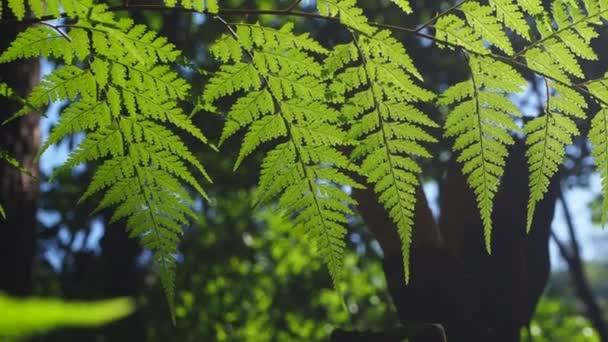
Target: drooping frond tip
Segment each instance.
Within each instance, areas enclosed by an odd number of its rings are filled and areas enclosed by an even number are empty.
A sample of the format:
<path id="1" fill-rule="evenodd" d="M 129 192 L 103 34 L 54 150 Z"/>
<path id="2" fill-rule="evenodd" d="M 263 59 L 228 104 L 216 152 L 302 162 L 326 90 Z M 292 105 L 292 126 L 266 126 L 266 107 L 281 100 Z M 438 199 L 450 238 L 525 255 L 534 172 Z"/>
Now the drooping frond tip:
<path id="1" fill-rule="evenodd" d="M 577 118 L 584 119 L 586 115 L 587 104 L 583 96 L 571 89 L 556 83 L 550 83 L 556 94 L 548 94 L 544 114 L 532 120 L 526 124 L 525 129 L 527 135 L 526 142 L 528 146 L 527 154 L 530 173 L 530 196 L 527 215 L 527 231 L 531 229 L 536 206 L 543 198 L 548 189 L 551 179 L 557 172 L 559 167 L 565 159 L 565 147 L 573 142 L 572 137 L 580 133 L 573 119 Z"/>
<path id="2" fill-rule="evenodd" d="M 436 141 L 424 128 L 438 126 L 423 113 L 413 103 L 433 100 L 434 94 L 416 85 L 412 78 L 422 78 L 400 42 L 391 37 L 389 31 L 380 31 L 372 36 L 354 36 L 354 42 L 336 47 L 326 61 L 330 73 L 338 72 L 331 85 L 332 93 L 341 98 L 351 94 L 346 100 L 341 110 L 350 128 L 350 138 L 361 142 L 352 150 L 351 158 L 360 165 L 361 172 L 374 187 L 375 191 L 388 214 L 395 224 L 401 240 L 406 283 L 409 279 L 409 258 L 416 194 L 416 189 L 419 185 L 418 177 L 422 170 L 417 161 L 418 157 L 431 157 L 430 152 L 420 143 Z"/>
<path id="3" fill-rule="evenodd" d="M 460 152 L 457 161 L 461 163 L 469 185 L 474 191 L 484 228 L 485 241 L 487 250 L 491 253 L 491 236 L 493 203 L 505 166 L 505 161 L 508 154 L 507 147 L 515 142 L 509 131 L 520 131 L 511 116 L 521 116 L 517 107 L 505 96 L 508 93 L 521 91 L 527 82 L 514 69 L 507 65 L 487 57 L 468 56 L 471 75 L 470 79 L 454 85 L 443 93 L 439 101 L 440 105 L 453 106 L 445 122 L 445 136 L 454 138 L 453 150 Z"/>
<path id="4" fill-rule="evenodd" d="M 346 135 L 337 125 L 339 114 L 328 106 L 322 68 L 311 54 L 327 54 L 326 50 L 307 35 L 296 35 L 291 32 L 294 25 L 286 25 L 278 30 L 257 25 L 239 24 L 234 35 L 227 35 L 219 39 L 211 49 L 212 54 L 224 63 L 209 81 L 203 95 L 203 102 L 212 104 L 218 99 L 241 91 L 228 112 L 221 140 L 227 139 L 243 128 L 246 132 L 235 167 L 241 163 L 245 157 L 257 150 L 262 143 L 280 140 L 266 155 L 262 163 L 260 180 L 255 202 L 266 203 L 277 197 L 279 207 L 295 219 L 295 224 L 304 228 L 324 259 L 336 288 L 340 282 L 345 244 L 343 240 L 346 232 L 347 215 L 352 213 L 348 205 L 354 201 L 337 186 L 359 187 L 342 169 L 356 170 L 336 148 L 346 143 Z"/>
<path id="5" fill-rule="evenodd" d="M 182 110 L 180 102 L 188 96 L 190 85 L 169 67 L 168 63 L 174 62 L 181 52 L 164 38 L 127 18 L 116 19 L 104 4 L 87 8 L 87 16 L 78 18 L 78 23 L 64 32 L 67 37 L 45 27 L 31 27 L 22 32 L 0 58 L 1 63 L 34 56 L 61 58 L 65 64 L 46 76 L 25 101 L 24 109 L 16 113 L 13 118 L 25 114 L 33 109 L 39 110 L 55 101 L 70 101 L 40 152 L 71 135 L 85 132 L 86 137 L 57 172 L 86 162 L 99 161 L 99 166 L 80 201 L 87 199 L 100 191 L 104 194 L 95 212 L 111 207 L 115 208 L 110 221 L 126 220 L 127 229 L 132 237 L 139 238 L 144 248 L 152 249 L 160 280 L 174 318 L 175 257 L 183 226 L 197 217 L 193 211 L 194 195 L 183 186 L 187 185 L 205 199 L 206 193 L 191 170 L 195 170 L 204 178 L 209 179 L 204 168 L 175 130 L 187 132 L 202 143 L 206 143 L 207 139 Z M 88 2 L 77 0 L 82 5 Z"/>
<path id="6" fill-rule="evenodd" d="M 603 201 L 601 208 L 602 213 L 601 218 L 602 225 L 605 227 L 608 220 L 608 107 L 604 101 L 598 101 L 600 106 L 599 110 L 595 115 L 591 123 L 591 128 L 589 132 L 589 139 L 592 145 L 592 154 L 595 159 L 597 169 L 600 174 L 601 178 Z M 591 94 L 597 99 L 608 99 L 608 79 L 606 74 L 605 76 L 589 84 L 588 88 Z"/>

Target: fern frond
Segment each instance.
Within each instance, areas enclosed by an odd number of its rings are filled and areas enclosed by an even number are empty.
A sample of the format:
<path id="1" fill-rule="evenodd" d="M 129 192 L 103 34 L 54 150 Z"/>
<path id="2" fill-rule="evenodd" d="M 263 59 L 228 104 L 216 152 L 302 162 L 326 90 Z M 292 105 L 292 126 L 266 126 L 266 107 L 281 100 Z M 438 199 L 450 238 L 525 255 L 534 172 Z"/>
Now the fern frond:
<path id="1" fill-rule="evenodd" d="M 354 148 L 351 157 L 360 163 L 361 172 L 373 186 L 376 193 L 396 226 L 401 239 L 405 271 L 405 281 L 409 281 L 409 253 L 412 232 L 416 189 L 419 184 L 418 177 L 421 171 L 415 156 L 430 157 L 430 153 L 420 143 L 436 141 L 422 126 L 438 127 L 428 117 L 413 106 L 414 102 L 429 101 L 434 98 L 434 94 L 417 86 L 410 77 L 422 78 L 401 44 L 386 31 L 380 31 L 374 35 L 356 37 L 353 43 L 337 46 L 326 62 L 332 74 L 339 70 L 332 85 L 333 92 L 342 98 L 347 94 L 351 94 L 341 110 L 350 125 L 350 138 L 361 142 Z"/>
<path id="2" fill-rule="evenodd" d="M 490 0 L 489 3 L 494 10 L 498 19 L 507 27 L 511 29 L 522 37 L 528 41 L 532 40 L 529 32 L 531 30 L 517 1 L 513 4 L 513 0 Z"/>
<path id="3" fill-rule="evenodd" d="M 483 39 L 490 44 L 495 46 L 507 54 L 510 55 L 514 53 L 511 43 L 504 30 L 503 26 L 494 15 L 492 7 L 481 5 L 476 2 L 467 2 L 458 8 L 465 14 L 465 15 L 469 24 L 476 32 L 480 34 Z"/>
<path id="4" fill-rule="evenodd" d="M 377 29 L 370 25 L 362 10 L 358 7 L 356 7 L 356 0 L 317 0 L 317 9 L 322 15 L 334 17 L 338 17 L 342 24 L 359 32 L 366 34 L 373 34 Z M 407 4 L 406 0 L 400 0 L 396 2 L 405 9 L 408 4 Z"/>
<path id="5" fill-rule="evenodd" d="M 525 129 L 527 134 L 526 143 L 528 147 L 527 154 L 530 173 L 530 199 L 528 204 L 527 221 L 527 230 L 531 228 L 534 214 L 537 203 L 542 200 L 550 183 L 550 179 L 558 170 L 565 157 L 565 146 L 572 143 L 572 137 L 580 132 L 572 118 L 586 119 L 587 104 L 583 96 L 571 89 L 556 83 L 550 83 L 557 93 L 553 96 L 549 93 L 544 115 L 536 118 L 526 124 Z"/>
<path id="6" fill-rule="evenodd" d="M 585 77 L 578 59 L 597 60 L 597 56 L 590 46 L 591 40 L 599 35 L 594 26 L 601 24 L 601 20 L 608 18 L 608 6 L 602 4 L 595 1 L 586 1 L 582 2 L 563 0 L 557 0 L 552 3 L 552 22 L 547 15 L 538 20 L 537 28 L 541 34 L 541 39 L 534 42 L 518 53 L 517 56 L 523 56 L 530 67 L 546 76 L 561 82 L 570 83 L 570 75 L 580 78 Z"/>
<path id="7" fill-rule="evenodd" d="M 56 69 L 50 74 L 45 77 L 32 91 L 26 100 L 26 104 L 23 108 L 3 122 L 5 123 L 25 115 L 33 110 L 39 110 L 50 103 L 66 100 L 75 100 L 78 96 L 84 100 L 96 99 L 97 87 L 92 74 L 87 70 L 71 65 L 66 66 Z"/>
<path id="8" fill-rule="evenodd" d="M 591 152 L 593 156 L 602 180 L 602 191 L 603 197 L 601 221 L 604 226 L 608 221 L 608 109 L 605 104 L 600 103 L 600 109 L 591 122 L 591 128 L 588 135 L 592 146 Z M 604 77 L 588 84 L 588 89 L 593 96 L 598 99 L 608 99 L 608 75 L 605 75 Z"/>
<path id="9" fill-rule="evenodd" d="M 26 3 L 35 19 L 50 15 L 52 16 L 59 17 L 62 9 L 63 12 L 71 17 L 79 17 L 86 16 L 88 9 L 92 7 L 94 4 L 93 0 L 12 0 L 7 0 L 6 4 L 8 8 L 19 21 L 25 18 L 26 10 Z M 0 3 L 0 19 L 2 16 L 2 3 Z"/>
<path id="10" fill-rule="evenodd" d="M 194 217 L 192 195 L 183 188 L 186 184 L 204 198 L 208 196 L 190 170 L 195 168 L 205 179 L 210 180 L 206 170 L 181 139 L 167 124 L 186 132 L 206 144 L 207 139 L 182 110 L 179 103 L 189 95 L 190 85 L 167 65 L 178 57 L 180 52 L 164 38 L 129 19 L 115 19 L 106 5 L 97 5 L 90 8 L 66 34 L 72 38 L 59 40 L 59 47 L 51 43 L 57 33 L 44 27 L 31 28 L 20 35 L 10 48 L 0 56 L 0 63 L 35 56 L 62 58 L 67 65 L 54 70 L 35 88 L 26 100 L 26 107 L 13 116 L 14 118 L 53 102 L 67 100 L 71 101 L 39 153 L 70 135 L 85 132 L 85 139 L 70 155 L 68 159 L 54 174 L 82 163 L 98 161 L 100 165 L 80 200 L 85 200 L 97 192 L 105 193 L 96 211 L 116 206 L 112 220 L 127 219 L 127 228 L 133 237 L 139 237 L 144 247 L 152 250 L 159 269 L 158 274 L 173 316 L 174 276 L 175 256 L 182 226 Z M 64 0 L 65 6 L 77 6 L 79 1 L 86 5 L 88 0 Z"/>
<path id="11" fill-rule="evenodd" d="M 604 225 L 608 222 L 608 110 L 606 107 L 602 107 L 595 116 L 592 121 L 591 129 L 589 132 L 589 138 L 593 147 L 592 154 L 595 160 L 597 167 L 602 179 L 602 193 L 603 195 L 602 212 L 601 220 Z"/>
<path id="12" fill-rule="evenodd" d="M 70 40 L 66 39 L 67 33 L 63 35 L 52 29 L 46 26 L 35 26 L 27 29 L 19 34 L 16 39 L 12 41 L 10 47 L 4 51 L 0 57 L 0 63 L 6 63 L 17 59 L 34 57 L 61 58 L 66 63 L 71 64 L 72 60 L 75 56 L 81 61 L 90 54 L 88 36 L 84 30 L 76 29 L 70 33 Z"/>
<path id="13" fill-rule="evenodd" d="M 236 94 L 237 98 L 228 113 L 221 139 L 222 143 L 241 129 L 247 129 L 235 167 L 248 155 L 258 148 L 262 143 L 279 140 L 279 144 L 269 151 L 263 161 L 258 192 L 255 199 L 258 204 L 267 203 L 278 196 L 280 208 L 295 217 L 296 225 L 303 226 L 323 257 L 336 287 L 341 278 L 346 216 L 352 213 L 348 205 L 354 201 L 335 185 L 360 186 L 340 169 L 357 170 L 335 147 L 346 144 L 346 134 L 334 124 L 338 121 L 339 114 L 327 105 L 326 91 L 321 67 L 311 54 L 325 54 L 326 50 L 307 35 L 296 35 L 292 33 L 293 25 L 287 25 L 278 30 L 256 25 L 238 25 L 235 36 L 222 36 L 211 50 L 215 57 L 226 62 L 210 80 L 202 96 L 203 100 L 211 103 L 224 96 Z M 236 46 L 242 51 L 237 53 Z"/>
<path id="14" fill-rule="evenodd" d="M 447 47 L 453 50 L 453 46 L 441 44 L 443 42 L 459 46 L 461 46 L 467 50 L 483 55 L 489 53 L 487 49 L 485 48 L 482 40 L 480 34 L 463 20 L 454 14 L 448 14 L 439 18 L 434 25 L 436 31 L 434 36 L 438 39 L 437 44 L 441 47 Z"/>
<path id="15" fill-rule="evenodd" d="M 9 85 L 3 82 L 0 82 L 0 97 L 11 99 L 20 103 L 24 103 L 26 101 L 18 95 Z"/>
<path id="16" fill-rule="evenodd" d="M 541 14 L 544 10 L 541 0 L 517 0 L 517 3 L 521 6 L 523 10 L 531 15 L 535 16 Z"/>
<path id="17" fill-rule="evenodd" d="M 470 79 L 453 86 L 444 92 L 439 101 L 440 105 L 454 105 L 445 122 L 445 137 L 455 137 L 453 149 L 460 152 L 457 161 L 463 164 L 463 172 L 467 177 L 468 184 L 474 191 L 484 227 L 484 233 L 487 251 L 491 253 L 491 236 L 493 201 L 503 173 L 508 152 L 507 147 L 515 142 L 508 131 L 520 131 L 511 116 L 521 116 L 516 106 L 507 98 L 506 94 L 521 91 L 527 83 L 516 70 L 505 64 L 486 57 L 469 56 L 471 75 Z"/>

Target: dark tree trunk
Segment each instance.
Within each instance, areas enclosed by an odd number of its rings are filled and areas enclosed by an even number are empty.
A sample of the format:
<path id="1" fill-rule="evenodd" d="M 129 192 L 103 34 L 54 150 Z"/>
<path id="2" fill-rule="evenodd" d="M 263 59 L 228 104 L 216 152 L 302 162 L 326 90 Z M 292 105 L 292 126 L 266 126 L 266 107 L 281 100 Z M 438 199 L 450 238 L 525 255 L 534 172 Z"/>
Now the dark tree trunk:
<path id="1" fill-rule="evenodd" d="M 36 251 L 36 241 L 35 237 L 37 224 L 36 213 L 39 195 L 39 185 L 36 179 L 21 173 L 4 162 L 0 161 L 0 202 L 6 210 L 7 220 L 0 219 L 0 290 L 13 295 L 25 295 L 31 292 L 33 285 L 34 266 Z M 36 176 L 38 175 L 38 165 L 34 160 L 40 146 L 39 117 L 38 113 L 31 113 L 22 118 L 0 127 L 0 149 L 6 150 L 19 161 Z M 29 60 L 0 65 L 0 81 L 9 84 L 20 96 L 25 97 L 39 80 L 40 74 L 40 65 L 38 60 Z M 4 51 L 16 36 L 20 28 L 13 25 L 3 24 L 0 28 L 0 51 Z M 16 101 L 0 98 L 0 122 L 22 107 Z"/>
<path id="2" fill-rule="evenodd" d="M 446 340 L 443 336 L 423 328 L 435 323 L 443 325 L 449 342 L 487 341 L 500 342 L 520 342 L 520 329 L 530 322 L 549 275 L 549 261 L 548 242 L 557 194 L 557 182 L 553 182 L 544 200 L 539 203 L 531 233 L 525 234 L 526 208 L 529 195 L 526 163 L 523 142 L 513 148 L 494 206 L 492 241 L 492 255 L 488 255 L 484 247 L 483 228 L 473 194 L 460 171 L 460 166 L 452 164 L 442 188 L 441 221 L 436 225 L 422 191 L 418 191 L 418 200 L 414 219 L 415 223 L 411 255 L 411 278 L 409 284 L 405 285 L 399 239 L 394 226 L 369 190 L 355 192 L 362 216 L 382 247 L 385 255 L 384 268 L 390 293 L 395 303 L 400 320 L 405 327 L 400 330 L 399 338 L 410 337 L 412 342 L 438 342 Z M 332 341 L 345 341 L 352 337 L 337 331 Z M 377 341 L 380 337 L 370 335 L 356 341 Z M 386 335 L 387 341 L 394 335 Z"/>

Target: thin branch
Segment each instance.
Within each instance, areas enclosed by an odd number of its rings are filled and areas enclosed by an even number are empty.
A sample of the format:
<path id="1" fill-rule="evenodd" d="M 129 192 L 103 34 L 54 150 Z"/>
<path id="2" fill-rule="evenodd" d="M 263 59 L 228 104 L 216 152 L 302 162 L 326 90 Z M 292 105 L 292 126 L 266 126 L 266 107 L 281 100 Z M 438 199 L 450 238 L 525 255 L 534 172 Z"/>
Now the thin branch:
<path id="1" fill-rule="evenodd" d="M 419 32 L 425 28 L 428 27 L 440 18 L 450 13 L 458 8 L 469 0 L 464 0 L 452 6 L 446 10 L 437 14 L 426 22 L 413 31 L 415 32 Z"/>
<path id="2" fill-rule="evenodd" d="M 294 0 L 287 8 L 282 11 L 285 13 L 289 13 L 293 11 L 301 2 L 301 0 Z"/>

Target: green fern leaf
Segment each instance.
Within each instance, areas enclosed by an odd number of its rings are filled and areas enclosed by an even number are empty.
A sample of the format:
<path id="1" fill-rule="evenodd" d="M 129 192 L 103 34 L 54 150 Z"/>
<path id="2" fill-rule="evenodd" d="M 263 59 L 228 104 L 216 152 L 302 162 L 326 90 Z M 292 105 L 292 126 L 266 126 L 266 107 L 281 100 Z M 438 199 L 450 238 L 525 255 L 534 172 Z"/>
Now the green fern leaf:
<path id="1" fill-rule="evenodd" d="M 495 10 L 497 18 L 507 27 L 511 29 L 530 42 L 531 39 L 529 32 L 530 28 L 524 17 L 524 15 L 517 3 L 513 3 L 513 0 L 490 0 L 489 3 L 491 7 Z"/>
<path id="2" fill-rule="evenodd" d="M 334 17 L 338 17 L 343 25 L 365 34 L 372 34 L 377 30 L 369 24 L 367 19 L 360 8 L 356 7 L 356 0 L 319 0 L 317 3 L 317 9 L 322 15 Z M 400 0 L 396 2 L 401 6 L 407 6 L 406 0 Z"/>
<path id="3" fill-rule="evenodd" d="M 492 8 L 488 6 L 483 6 L 475 2 L 468 2 L 459 7 L 459 8 L 465 15 L 469 24 L 475 31 L 479 33 L 484 40 L 500 49 L 509 55 L 513 54 L 514 52 L 508 37 L 507 36 L 502 25 L 493 14 Z"/>
<path id="4" fill-rule="evenodd" d="M 98 160 L 100 165 L 80 200 L 85 200 L 97 192 L 104 192 L 103 197 L 96 210 L 116 206 L 112 220 L 126 219 L 128 229 L 133 237 L 139 237 L 144 247 L 153 250 L 161 284 L 165 291 L 171 312 L 174 318 L 174 268 L 181 227 L 195 216 L 191 208 L 194 202 L 192 195 L 182 187 L 186 184 L 204 198 L 208 196 L 190 170 L 195 169 L 209 181 L 208 174 L 183 141 L 168 125 L 188 133 L 205 144 L 208 140 L 181 109 L 179 102 L 188 98 L 190 85 L 166 64 L 174 61 L 181 54 L 164 38 L 129 19 L 116 19 L 104 4 L 89 8 L 83 17 L 65 33 L 70 39 L 45 27 L 30 28 L 20 35 L 8 50 L 0 56 L 0 63 L 35 56 L 62 58 L 66 64 L 45 77 L 26 99 L 26 106 L 11 118 L 15 118 L 35 109 L 40 109 L 52 102 L 69 100 L 70 104 L 63 112 L 56 126 L 43 146 L 41 152 L 68 136 L 82 132 L 86 133 L 85 139 L 70 155 L 68 159 L 54 174 L 82 163 Z M 67 11 L 78 11 L 91 3 L 87 0 L 63 0 Z M 54 46 L 53 40 L 58 42 L 59 46 Z"/>
<path id="5" fill-rule="evenodd" d="M 585 77 L 578 59 L 597 60 L 597 56 L 590 47 L 591 40 L 599 35 L 594 26 L 600 24 L 602 19 L 608 18 L 608 6 L 600 6 L 594 1 L 587 1 L 583 3 L 564 0 L 558 0 L 552 3 L 552 23 L 546 15 L 537 20 L 537 26 L 542 37 L 519 52 L 516 56 L 523 56 L 530 67 L 535 71 L 560 82 L 570 83 L 569 75 L 581 78 Z"/>
<path id="6" fill-rule="evenodd" d="M 437 44 L 441 47 L 446 47 L 453 49 L 452 45 L 445 45 L 441 42 L 461 46 L 467 50 L 483 55 L 489 53 L 487 49 L 485 48 L 482 40 L 480 34 L 459 17 L 453 14 L 447 14 L 438 19 L 434 27 L 436 31 L 435 36 L 437 39 Z"/>
<path id="7" fill-rule="evenodd" d="M 346 216 L 352 213 L 347 204 L 353 204 L 353 200 L 334 185 L 360 186 L 340 169 L 357 170 L 335 147 L 346 144 L 346 134 L 335 125 L 340 114 L 329 107 L 326 98 L 326 86 L 323 81 L 322 68 L 311 54 L 325 54 L 326 50 L 307 35 L 293 35 L 291 23 L 277 30 L 257 25 L 239 24 L 235 37 L 227 36 L 221 37 L 211 51 L 215 57 L 226 62 L 210 80 L 202 96 L 204 102 L 212 103 L 222 97 L 237 93 L 237 98 L 228 113 L 221 141 L 225 141 L 241 129 L 247 129 L 235 167 L 263 143 L 281 139 L 281 143 L 271 149 L 263 160 L 259 188 L 255 199 L 258 204 L 267 203 L 277 197 L 280 208 L 295 217 L 295 224 L 304 228 L 324 259 L 336 287 L 341 278 Z"/>
<path id="8" fill-rule="evenodd" d="M 601 219 L 604 226 L 608 220 L 608 108 L 602 107 L 595 116 L 592 121 L 592 126 L 589 134 L 589 138 L 593 147 L 592 154 L 596 161 L 602 180 L 602 191 L 604 199 L 602 205 L 602 215 Z"/>
<path id="9" fill-rule="evenodd" d="M 48 16 L 60 17 L 61 11 L 71 17 L 79 17 L 86 16 L 89 8 L 93 6 L 93 0 L 12 0 L 7 0 L 6 5 L 8 8 L 18 20 L 24 20 L 26 13 L 26 4 L 28 5 L 34 18 L 40 18 Z M 0 19 L 2 16 L 2 7 L 0 3 Z"/>
<path id="10" fill-rule="evenodd" d="M 398 6 L 406 13 L 409 14 L 413 12 L 408 0 L 392 0 L 390 1 L 394 3 Z"/>
<path id="11" fill-rule="evenodd" d="M 352 151 L 352 158 L 360 163 L 361 173 L 367 177 L 396 226 L 401 239 L 405 271 L 405 281 L 409 280 L 409 258 L 415 202 L 415 194 L 421 169 L 416 160 L 416 156 L 427 157 L 432 156 L 420 142 L 436 142 L 421 126 L 438 127 L 427 116 L 414 107 L 412 103 L 431 100 L 435 95 L 414 84 L 410 77 L 422 78 L 401 44 L 391 37 L 387 31 L 380 31 L 374 35 L 357 37 L 354 43 L 338 46 L 325 63 L 332 68 L 343 69 L 333 78 L 332 91 L 340 97 L 353 93 L 343 106 L 342 111 L 350 125 L 350 138 L 362 142 Z M 401 107 L 399 111 L 392 110 L 397 107 Z"/>
<path id="12" fill-rule="evenodd" d="M 463 172 L 467 177 L 468 184 L 474 190 L 484 227 L 484 233 L 487 251 L 491 253 L 491 236 L 493 201 L 503 173 L 508 152 L 507 147 L 515 142 L 507 130 L 518 132 L 519 130 L 510 115 L 520 116 L 519 110 L 504 94 L 521 91 L 527 83 L 516 70 L 505 64 L 486 57 L 470 56 L 469 63 L 472 78 L 453 86 L 444 92 L 439 102 L 440 105 L 454 105 L 445 123 L 445 137 L 455 137 L 453 149 L 461 153 L 457 159 L 463 166 Z"/>
<path id="13" fill-rule="evenodd" d="M 565 157 L 565 146 L 572 143 L 572 137 L 579 133 L 578 129 L 572 118 L 578 118 L 585 119 L 587 104 L 583 96 L 572 90 L 556 83 L 550 83 L 557 93 L 548 98 L 544 115 L 536 118 L 527 123 L 525 129 L 527 134 L 526 143 L 528 147 L 527 155 L 530 172 L 530 197 L 527 216 L 527 230 L 531 228 L 534 214 L 537 203 L 542 200 L 548 188 L 551 178 L 558 170 Z"/>
<path id="14" fill-rule="evenodd" d="M 17 59 L 35 57 L 39 56 L 46 57 L 61 58 L 66 63 L 71 63 L 75 55 L 81 60 L 90 54 L 88 48 L 81 49 L 88 46 L 88 37 L 83 30 L 75 30 L 75 34 L 71 41 L 56 31 L 46 26 L 34 26 L 20 33 L 7 49 L 0 56 L 0 63 L 6 63 Z"/>
<path id="15" fill-rule="evenodd" d="M 602 180 L 602 191 L 604 199 L 602 205 L 602 215 L 601 219 L 604 226 L 608 220 L 608 133 L 608 110 L 604 103 L 600 103 L 600 109 L 591 122 L 591 128 L 589 132 L 589 139 L 593 147 L 591 152 L 594 158 Z M 604 99 L 608 98 L 608 89 L 607 74 L 605 76 L 589 84 L 588 88 L 591 94 L 597 99 Z"/>
<path id="16" fill-rule="evenodd" d="M 93 75 L 87 70 L 81 69 L 72 65 L 67 65 L 55 70 L 44 78 L 32 91 L 26 100 L 26 105 L 20 110 L 4 122 L 5 123 L 27 114 L 33 110 L 40 110 L 49 103 L 65 100 L 73 100 L 80 96 L 85 100 L 96 98 L 97 89 L 96 84 L 93 79 Z"/>
<path id="17" fill-rule="evenodd" d="M 541 14 L 544 10 L 543 6 L 542 5 L 541 0 L 517 0 L 518 5 L 522 7 L 522 9 L 531 15 L 535 16 Z"/>

